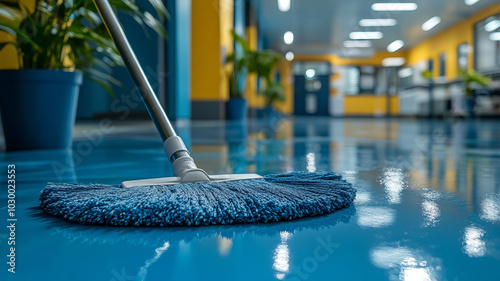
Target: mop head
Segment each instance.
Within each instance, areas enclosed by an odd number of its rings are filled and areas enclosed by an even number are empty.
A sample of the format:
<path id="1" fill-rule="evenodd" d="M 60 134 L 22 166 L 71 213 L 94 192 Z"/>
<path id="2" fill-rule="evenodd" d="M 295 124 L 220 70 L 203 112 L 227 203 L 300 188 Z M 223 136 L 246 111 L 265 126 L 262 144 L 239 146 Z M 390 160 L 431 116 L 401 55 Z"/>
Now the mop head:
<path id="1" fill-rule="evenodd" d="M 332 173 L 318 173 L 294 172 L 286 174 L 269 175 L 261 179 L 185 184 L 167 186 L 135 187 L 124 189 L 116 185 L 92 184 L 50 184 L 42 190 L 40 197 L 41 207 L 45 212 L 72 222 L 83 224 L 93 224 L 119 226 L 190 226 L 224 224 L 258 223 L 275 222 L 327 214 L 350 205 L 355 197 L 356 190 L 339 175 Z"/>

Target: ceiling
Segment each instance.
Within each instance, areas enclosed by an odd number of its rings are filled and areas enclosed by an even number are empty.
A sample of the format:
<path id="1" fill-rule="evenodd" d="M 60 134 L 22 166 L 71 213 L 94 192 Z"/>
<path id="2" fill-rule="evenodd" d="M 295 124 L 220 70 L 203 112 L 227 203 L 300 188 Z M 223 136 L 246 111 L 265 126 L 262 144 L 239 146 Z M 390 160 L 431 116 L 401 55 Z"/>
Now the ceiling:
<path id="1" fill-rule="evenodd" d="M 416 2 L 419 8 L 415 11 L 397 12 L 376 12 L 371 10 L 371 4 L 378 2 L 397 2 L 392 0 L 388 1 L 364 0 L 291 0 L 291 9 L 287 12 L 281 12 L 278 8 L 277 0 L 253 0 L 259 24 L 259 32 L 268 47 L 281 52 L 292 51 L 296 54 L 337 54 L 343 56 L 370 56 L 374 50 L 385 50 L 390 43 L 396 40 L 401 40 L 405 42 L 404 50 L 472 15 L 498 2 L 498 0 L 482 0 L 471 6 L 466 5 L 463 0 L 403 0 L 399 2 Z M 343 42 L 350 39 L 348 34 L 353 31 L 382 31 L 383 39 L 373 40 L 373 48 L 362 48 L 348 49 L 343 47 Z M 390 27 L 360 27 L 359 20 L 371 18 L 393 18 L 397 20 L 397 25 Z M 441 23 L 431 30 L 426 32 L 421 29 L 422 24 L 433 16 L 441 16 Z M 294 41 L 292 45 L 286 45 L 283 41 L 283 34 L 287 31 L 292 31 L 294 35 Z"/>

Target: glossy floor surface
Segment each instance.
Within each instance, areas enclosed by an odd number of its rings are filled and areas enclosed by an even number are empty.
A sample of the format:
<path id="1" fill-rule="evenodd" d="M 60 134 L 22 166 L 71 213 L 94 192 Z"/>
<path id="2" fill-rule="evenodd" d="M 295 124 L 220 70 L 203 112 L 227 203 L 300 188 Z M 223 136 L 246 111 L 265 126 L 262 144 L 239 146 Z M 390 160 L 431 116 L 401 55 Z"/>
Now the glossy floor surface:
<path id="1" fill-rule="evenodd" d="M 445 121 L 305 118 L 288 118 L 274 117 L 266 121 L 250 121 L 246 124 L 211 122 L 177 123 L 178 132 L 188 143 L 199 166 L 211 173 L 233 173 L 254 172 L 265 174 L 293 171 L 334 171 L 340 173 L 358 189 L 355 205 L 329 215 L 275 224 L 198 227 L 190 228 L 129 228 L 76 225 L 45 215 L 38 207 L 39 192 L 47 182 L 119 183 L 124 180 L 172 175 L 169 164 L 152 124 L 146 121 L 123 123 L 107 120 L 100 123 L 86 123 L 77 125 L 73 150 L 34 151 L 1 153 L 1 230 L 0 234 L 2 269 L 0 280 L 98 280 L 113 281 L 136 280 L 459 280 L 500 280 L 500 126 L 498 120 L 449 120 Z M 7 167 L 10 163 L 16 165 L 16 274 L 7 272 L 8 237 L 7 226 Z"/>

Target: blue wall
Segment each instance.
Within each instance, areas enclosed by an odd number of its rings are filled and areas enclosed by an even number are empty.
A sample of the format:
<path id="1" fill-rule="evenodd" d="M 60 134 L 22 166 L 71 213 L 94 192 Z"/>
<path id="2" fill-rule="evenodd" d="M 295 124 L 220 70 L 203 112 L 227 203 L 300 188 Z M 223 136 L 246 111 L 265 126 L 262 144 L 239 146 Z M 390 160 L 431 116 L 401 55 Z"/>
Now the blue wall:
<path id="1" fill-rule="evenodd" d="M 190 118 L 191 114 L 190 109 L 190 77 L 191 11 L 191 0 L 164 0 L 170 16 L 165 23 L 167 29 L 168 37 L 166 41 L 149 28 L 144 29 L 131 17 L 123 13 L 119 13 L 118 17 L 133 49 L 153 89 L 162 103 L 167 114 L 172 120 L 183 118 Z M 125 67 L 115 67 L 111 75 L 121 82 L 121 86 L 111 86 L 117 98 L 111 98 L 102 90 L 95 86 L 84 88 L 80 98 L 79 110 L 81 118 L 91 118 L 93 113 L 110 113 L 122 119 L 128 118 L 133 112 L 142 116 L 147 115 L 147 111 L 128 71 Z M 155 10 L 147 0 L 137 0 L 137 4 L 156 16 Z"/>
<path id="2" fill-rule="evenodd" d="M 158 93 L 160 81 L 159 78 L 159 63 L 158 56 L 159 52 L 158 45 L 159 36 L 154 31 L 148 28 L 144 29 L 131 17 L 120 12 L 119 18 L 130 43 L 155 93 Z M 113 86 L 116 97 L 111 103 L 111 111 L 115 113 L 120 111 L 141 112 L 145 113 L 146 109 L 143 103 L 132 79 L 128 71 L 125 67 L 118 67 L 113 70 L 113 76 L 121 82 L 123 86 Z M 147 0 L 136 0 L 137 4 L 151 13 L 156 16 L 156 13 Z"/>
<path id="3" fill-rule="evenodd" d="M 190 85 L 191 81 L 191 16 L 191 0 L 167 0 L 166 4 L 170 14 L 170 18 L 167 23 L 168 36 L 167 59 L 167 75 L 166 108 L 167 114 L 171 120 L 190 118 L 191 114 L 190 105 L 190 101 L 191 89 Z"/>

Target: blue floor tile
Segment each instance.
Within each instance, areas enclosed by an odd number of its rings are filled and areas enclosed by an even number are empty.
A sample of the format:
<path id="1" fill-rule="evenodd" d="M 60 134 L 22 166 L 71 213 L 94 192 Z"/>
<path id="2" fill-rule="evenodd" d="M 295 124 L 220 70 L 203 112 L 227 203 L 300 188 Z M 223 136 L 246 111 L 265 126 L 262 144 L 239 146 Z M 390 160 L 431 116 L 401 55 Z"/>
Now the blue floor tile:
<path id="1" fill-rule="evenodd" d="M 47 182 L 118 183 L 126 180 L 173 175 L 170 166 L 151 122 L 116 123 L 111 130 L 100 132 L 97 127 L 87 123 L 76 127 L 73 149 L 67 150 L 7 152 L 0 153 L 1 171 L 0 218 L 3 225 L 0 232 L 1 254 L 4 266 L 0 275 L 2 280 L 65 280 L 386 280 L 498 280 L 500 258 L 500 132 L 497 120 L 448 120 L 342 119 L 294 117 L 241 123 L 201 121 L 177 124 L 177 130 L 191 150 L 198 165 L 210 173 L 237 173 L 256 172 L 264 175 L 294 171 L 333 171 L 340 173 L 358 189 L 355 205 L 326 216 L 274 224 L 219 226 L 188 228 L 128 228 L 76 225 L 45 215 L 38 207 L 39 192 Z M 7 167 L 10 163 L 16 165 L 16 274 L 7 273 L 9 231 L 7 227 Z"/>

